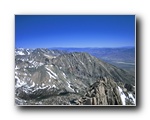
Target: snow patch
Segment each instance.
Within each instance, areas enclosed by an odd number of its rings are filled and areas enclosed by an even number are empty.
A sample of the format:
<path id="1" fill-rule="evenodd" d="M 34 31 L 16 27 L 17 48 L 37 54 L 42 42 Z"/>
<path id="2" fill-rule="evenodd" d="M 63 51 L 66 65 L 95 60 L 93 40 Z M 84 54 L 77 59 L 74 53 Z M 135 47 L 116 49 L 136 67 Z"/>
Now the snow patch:
<path id="1" fill-rule="evenodd" d="M 20 68 L 16 65 L 15 69 L 19 69 Z"/>
<path id="2" fill-rule="evenodd" d="M 18 72 L 15 71 L 15 75 L 18 75 Z"/>
<path id="3" fill-rule="evenodd" d="M 85 64 L 81 61 L 80 62 L 85 68 Z"/>
<path id="4" fill-rule="evenodd" d="M 70 84 L 67 80 L 68 87 L 72 90 L 74 91 L 74 89 L 72 89 Z"/>
<path id="5" fill-rule="evenodd" d="M 25 76 L 27 76 L 27 73 L 24 73 Z"/>
<path id="6" fill-rule="evenodd" d="M 16 55 L 26 55 L 21 51 L 16 51 Z"/>
<path id="7" fill-rule="evenodd" d="M 44 54 L 44 56 L 50 58 L 52 56 Z"/>
<path id="8" fill-rule="evenodd" d="M 93 62 L 89 59 L 88 57 L 89 62 Z"/>
<path id="9" fill-rule="evenodd" d="M 29 68 L 34 68 L 33 64 L 32 66 L 29 66 Z"/>
<path id="10" fill-rule="evenodd" d="M 15 78 L 17 81 L 16 80 L 16 85 L 14 86 L 19 87 L 20 87 L 24 85 L 26 85 L 26 83 L 25 82 L 20 80 L 18 76 L 15 76 Z"/>
<path id="11" fill-rule="evenodd" d="M 55 54 L 53 50 L 52 52 L 54 54 Z"/>
<path id="12" fill-rule="evenodd" d="M 43 87 L 39 86 L 37 87 L 33 90 L 31 91 L 34 92 L 40 89 L 44 89 L 48 87 L 49 86 L 41 86 Z"/>
<path id="13" fill-rule="evenodd" d="M 29 56 L 30 54 L 29 50 L 28 52 L 29 49 L 26 50 L 26 51 Z"/>
<path id="14" fill-rule="evenodd" d="M 56 86 L 54 85 L 52 85 L 52 88 L 56 88 Z"/>
<path id="15" fill-rule="evenodd" d="M 66 80 L 66 76 L 64 72 L 63 75 Z"/>
<path id="16" fill-rule="evenodd" d="M 119 91 L 121 98 L 122 104 L 125 105 L 126 105 L 126 96 L 123 92 L 123 90 L 118 86 Z"/>
<path id="17" fill-rule="evenodd" d="M 51 72 L 45 71 L 49 74 L 50 78 L 52 78 L 56 79 L 55 76 L 54 76 L 50 73 Z"/>
<path id="18" fill-rule="evenodd" d="M 135 104 L 135 99 L 131 93 L 128 93 L 129 97 L 129 99 L 132 99 L 134 104 Z"/>
<path id="19" fill-rule="evenodd" d="M 33 84 L 29 87 L 34 87 L 35 85 L 34 81 Z"/>
<path id="20" fill-rule="evenodd" d="M 46 67 L 47 70 L 51 72 L 52 75 L 53 73 L 53 76 L 57 77 L 57 74 L 55 73 L 50 69 Z"/>
<path id="21" fill-rule="evenodd" d="M 33 58 L 31 61 L 27 61 L 30 63 L 31 63 L 35 60 Z"/>
<path id="22" fill-rule="evenodd" d="M 39 86 L 40 87 L 36 89 L 44 89 L 48 87 L 48 86 L 43 87 Z"/>
<path id="23" fill-rule="evenodd" d="M 40 62 L 39 65 L 40 66 L 44 65 L 45 64 Z"/>
<path id="24" fill-rule="evenodd" d="M 35 66 L 38 66 L 38 64 L 35 60 L 32 64 Z"/>

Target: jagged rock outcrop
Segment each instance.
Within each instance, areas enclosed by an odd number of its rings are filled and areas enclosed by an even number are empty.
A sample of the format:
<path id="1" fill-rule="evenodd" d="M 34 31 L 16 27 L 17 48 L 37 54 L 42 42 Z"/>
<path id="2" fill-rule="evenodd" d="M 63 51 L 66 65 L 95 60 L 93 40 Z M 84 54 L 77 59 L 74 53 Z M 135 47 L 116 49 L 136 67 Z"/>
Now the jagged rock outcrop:
<path id="1" fill-rule="evenodd" d="M 135 102 L 133 97 L 131 97 L 131 92 L 129 95 L 128 92 L 130 91 L 125 90 L 121 92 L 120 91 L 119 89 L 121 89 L 115 81 L 111 79 L 105 77 L 103 78 L 102 78 L 89 87 L 89 88 L 83 97 L 79 98 L 78 100 L 74 100 L 74 104 L 81 105 L 131 105 L 136 104 L 133 102 Z M 124 94 L 124 98 L 122 98 L 122 94 Z"/>

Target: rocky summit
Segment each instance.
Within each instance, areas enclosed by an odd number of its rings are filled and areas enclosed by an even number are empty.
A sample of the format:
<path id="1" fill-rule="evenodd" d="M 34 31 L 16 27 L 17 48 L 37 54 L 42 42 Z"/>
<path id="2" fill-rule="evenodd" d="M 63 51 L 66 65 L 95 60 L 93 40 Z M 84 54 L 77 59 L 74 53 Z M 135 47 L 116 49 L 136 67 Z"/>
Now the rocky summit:
<path id="1" fill-rule="evenodd" d="M 19 48 L 15 50 L 15 103 L 18 105 L 136 105 L 135 98 L 135 77 L 126 71 L 122 69 L 120 69 L 113 65 L 107 63 L 87 53 L 83 52 L 73 52 L 69 53 L 64 51 L 58 50 L 52 50 L 40 48 L 36 49 L 27 49 Z"/>
<path id="2" fill-rule="evenodd" d="M 134 105 L 135 103 L 135 98 L 132 96 L 134 95 L 133 91 L 127 91 L 127 89 L 123 86 L 120 83 L 120 87 L 114 80 L 104 77 L 102 77 L 96 82 L 92 85 L 91 85 L 87 91 L 84 95 L 84 96 L 79 98 L 79 99 L 73 101 L 75 104 L 80 105 Z"/>

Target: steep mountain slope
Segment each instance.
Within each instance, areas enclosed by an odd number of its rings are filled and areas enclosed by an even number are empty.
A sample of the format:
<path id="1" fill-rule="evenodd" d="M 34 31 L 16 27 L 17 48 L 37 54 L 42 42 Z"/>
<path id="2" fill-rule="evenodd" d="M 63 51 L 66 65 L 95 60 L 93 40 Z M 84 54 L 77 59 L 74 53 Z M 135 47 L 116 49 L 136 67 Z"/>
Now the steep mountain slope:
<path id="1" fill-rule="evenodd" d="M 87 53 L 76 52 L 70 53 L 65 53 L 67 52 L 57 50 L 39 49 L 31 50 L 33 49 L 16 49 L 15 52 L 15 88 L 16 104 L 20 105 L 37 104 L 48 105 L 73 104 L 73 100 L 81 99 L 86 93 L 90 91 L 90 86 L 96 84 L 98 80 L 102 81 L 104 77 L 106 79 L 111 79 L 117 87 L 116 91 L 120 92 L 119 86 L 123 88 L 127 86 L 125 90 L 128 94 L 130 92 L 134 96 L 135 92 L 134 91 L 135 77 L 129 74 L 125 71 L 114 66 L 104 62 L 92 56 Z M 121 95 L 119 93 L 116 99 L 112 98 L 113 101 L 121 99 Z M 106 90 L 112 87 L 113 88 L 110 84 L 108 86 L 106 83 Z M 122 104 L 122 102 L 111 102 L 114 104 Z M 100 106 L 100 101 L 96 103 Z M 108 101 L 106 105 L 109 103 Z M 104 104 L 106 103 L 101 103 Z"/>
<path id="2" fill-rule="evenodd" d="M 135 47 L 122 47 L 120 48 L 56 48 L 54 49 L 62 50 L 68 52 L 86 52 L 93 56 L 113 65 L 117 66 L 119 68 L 123 69 L 127 71 L 134 76 L 135 74 Z"/>

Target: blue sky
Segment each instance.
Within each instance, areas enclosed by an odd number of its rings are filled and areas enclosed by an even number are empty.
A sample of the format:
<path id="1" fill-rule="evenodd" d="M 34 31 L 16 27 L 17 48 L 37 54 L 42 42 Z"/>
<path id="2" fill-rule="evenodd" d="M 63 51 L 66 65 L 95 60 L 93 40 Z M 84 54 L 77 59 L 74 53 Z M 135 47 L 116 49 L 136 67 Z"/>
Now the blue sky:
<path id="1" fill-rule="evenodd" d="M 15 47 L 28 48 L 41 48 L 62 47 L 76 47 L 80 48 L 85 47 L 115 47 L 134 46 L 135 42 L 135 16 L 133 15 L 16 15 L 15 18 Z"/>

